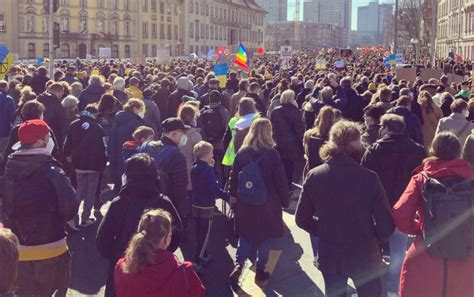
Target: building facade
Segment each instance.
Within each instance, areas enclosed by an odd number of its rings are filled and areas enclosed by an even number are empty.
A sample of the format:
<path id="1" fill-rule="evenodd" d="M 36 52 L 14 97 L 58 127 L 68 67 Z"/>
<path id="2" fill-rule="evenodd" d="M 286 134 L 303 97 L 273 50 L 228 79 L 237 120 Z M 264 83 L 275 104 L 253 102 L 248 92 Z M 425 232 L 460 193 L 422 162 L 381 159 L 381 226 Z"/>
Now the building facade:
<path id="1" fill-rule="evenodd" d="M 446 58 L 450 55 L 459 55 L 464 59 L 474 60 L 474 0 L 438 0 L 437 17 L 436 55 L 439 58 Z"/>
<path id="2" fill-rule="evenodd" d="M 342 40 L 345 47 L 349 42 L 351 29 L 352 9 L 352 0 L 305 0 L 303 8 L 303 21 L 308 22 L 315 22 L 324 24 L 328 24 L 342 28 L 343 33 Z"/>
<path id="3" fill-rule="evenodd" d="M 288 9 L 288 0 L 257 0 L 258 5 L 260 5 L 267 13 L 265 17 L 265 23 L 268 24 L 272 24 L 276 22 L 280 22 L 287 21 Z"/>
<path id="4" fill-rule="evenodd" d="M 55 58 L 85 58 L 89 56 L 98 57 L 100 48 L 111 48 L 111 58 L 156 57 L 158 46 L 168 46 L 173 57 L 198 52 L 206 54 L 209 49 L 223 46 L 235 50 L 240 41 L 252 50 L 263 46 L 264 36 L 264 21 L 265 11 L 252 0 L 59 0 L 60 8 L 55 14 L 55 20 L 60 26 L 60 47 L 55 52 Z M 1 0 L 0 11 L 0 43 L 5 43 L 16 59 L 32 59 L 49 56 L 49 17 L 43 8 L 43 0 Z"/>
<path id="5" fill-rule="evenodd" d="M 206 55 L 210 49 L 216 50 L 220 47 L 224 47 L 235 51 L 241 42 L 251 53 L 264 46 L 264 21 L 265 11 L 253 0 L 186 0 L 184 3 L 183 25 L 184 39 L 184 52 L 188 54 L 193 53 Z"/>
<path id="6" fill-rule="evenodd" d="M 266 27 L 266 41 L 265 43 L 268 50 L 276 51 L 280 50 L 280 46 L 289 45 L 293 47 L 293 49 L 309 49 L 332 48 L 339 48 L 343 46 L 342 40 L 343 36 L 343 28 L 329 24 L 325 24 L 314 22 L 301 22 L 289 21 L 272 24 Z M 317 36 L 317 38 L 308 38 L 308 36 Z"/>
<path id="7" fill-rule="evenodd" d="M 374 1 L 365 6 L 358 7 L 357 26 L 357 30 L 361 44 L 368 45 L 383 45 L 384 34 L 386 27 L 386 25 L 393 16 L 393 4 L 379 4 L 378 1 Z"/>

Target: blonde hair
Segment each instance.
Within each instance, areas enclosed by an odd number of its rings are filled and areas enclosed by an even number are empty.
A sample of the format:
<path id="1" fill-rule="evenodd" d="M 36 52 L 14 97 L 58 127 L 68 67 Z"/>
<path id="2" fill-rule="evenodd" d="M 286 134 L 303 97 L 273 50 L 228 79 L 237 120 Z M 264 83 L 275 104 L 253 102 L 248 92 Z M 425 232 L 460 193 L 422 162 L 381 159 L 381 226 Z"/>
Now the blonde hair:
<path id="1" fill-rule="evenodd" d="M 331 129 L 329 135 L 329 140 L 320 150 L 320 156 L 323 161 L 327 162 L 332 158 L 337 156 L 350 155 L 356 150 L 351 143 L 360 139 L 361 134 L 359 125 L 353 122 L 342 120 L 334 124 Z"/>
<path id="2" fill-rule="evenodd" d="M 138 141 L 144 138 L 147 138 L 151 136 L 154 136 L 155 134 L 153 129 L 146 126 L 140 126 L 133 132 L 132 136 L 134 139 Z"/>
<path id="3" fill-rule="evenodd" d="M 307 149 L 307 145 L 311 137 L 316 137 L 326 139 L 328 138 L 330 130 L 335 121 L 335 116 L 334 109 L 329 106 L 323 106 L 319 112 L 314 123 L 314 127 L 308 130 L 304 133 L 303 142 L 306 151 Z"/>
<path id="4" fill-rule="evenodd" d="M 133 98 L 131 99 L 130 99 L 124 104 L 123 109 L 126 111 L 132 112 L 133 114 L 133 109 L 136 108 L 143 109 L 145 106 L 142 100 L 134 98 Z"/>
<path id="5" fill-rule="evenodd" d="M 276 144 L 272 136 L 272 126 L 270 120 L 263 118 L 256 118 L 253 122 L 248 133 L 244 139 L 242 145 L 241 149 L 249 147 L 255 151 L 266 150 L 274 148 Z"/>
<path id="6" fill-rule="evenodd" d="M 281 94 L 280 99 L 280 103 L 281 105 L 285 104 L 289 104 L 293 105 L 297 107 L 297 104 L 295 100 L 295 92 L 292 90 L 286 90 Z"/>
<path id="7" fill-rule="evenodd" d="M 422 91 L 421 91 L 418 97 L 418 102 L 423 110 L 428 114 L 430 114 L 434 112 L 434 108 L 433 105 L 434 103 L 431 95 L 428 91 L 424 90 Z"/>
<path id="8" fill-rule="evenodd" d="M 145 266 L 153 264 L 153 258 L 156 250 L 161 241 L 171 232 L 171 215 L 167 212 L 161 209 L 153 209 L 145 212 L 142 216 L 139 223 L 137 233 L 132 238 L 125 253 L 125 261 L 122 270 L 124 273 L 133 275 L 139 272 Z"/>
<path id="9" fill-rule="evenodd" d="M 19 251 L 18 248 L 19 244 L 17 236 L 9 229 L 5 228 L 0 228 L 0 263 L 3 263 L 0 267 L 0 294 L 8 293 L 11 289 L 16 279 L 17 275 L 19 255 Z"/>
<path id="10" fill-rule="evenodd" d="M 196 143 L 193 149 L 193 153 L 195 157 L 195 159 L 200 159 L 209 154 L 212 152 L 213 152 L 213 147 L 211 143 L 204 141 L 198 141 L 200 142 Z"/>

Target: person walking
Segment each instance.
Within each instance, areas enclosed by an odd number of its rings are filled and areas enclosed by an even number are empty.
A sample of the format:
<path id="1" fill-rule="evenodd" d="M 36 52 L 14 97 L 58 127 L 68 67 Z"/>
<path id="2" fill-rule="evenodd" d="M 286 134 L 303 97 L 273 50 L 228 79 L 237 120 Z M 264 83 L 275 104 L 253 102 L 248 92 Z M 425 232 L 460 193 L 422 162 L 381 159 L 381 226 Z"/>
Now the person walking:
<path id="1" fill-rule="evenodd" d="M 123 186 L 118 196 L 112 202 L 98 229 L 96 241 L 97 248 L 101 255 L 110 260 L 105 292 L 105 297 L 111 297 L 116 296 L 114 282 L 114 270 L 118 259 L 122 258 L 130 240 L 136 232 L 141 217 L 145 210 L 152 209 L 162 209 L 170 213 L 173 232 L 171 236 L 171 241 L 166 249 L 172 253 L 176 250 L 181 240 L 182 228 L 181 219 L 172 202 L 159 191 L 158 172 L 153 158 L 146 154 L 136 154 L 125 162 L 125 170 L 123 178 Z"/>
<path id="2" fill-rule="evenodd" d="M 435 137 L 432 144 L 430 153 L 431 157 L 425 160 L 412 177 L 407 187 L 393 208 L 393 216 L 396 226 L 401 232 L 417 236 L 409 248 L 403 264 L 400 282 L 400 297 L 438 296 L 447 297 L 469 296 L 474 295 L 474 256 L 471 244 L 465 240 L 472 240 L 472 232 L 461 234 L 455 241 L 451 240 L 450 244 L 460 247 L 471 246 L 470 251 L 463 248 L 463 252 L 470 252 L 466 257 L 459 257 L 455 259 L 444 259 L 436 255 L 427 243 L 426 235 L 431 233 L 425 228 L 432 227 L 433 220 L 441 216 L 443 212 L 447 212 L 445 216 L 449 218 L 441 227 L 451 226 L 449 235 L 443 236 L 443 232 L 436 232 L 437 241 L 433 244 L 443 242 L 446 247 L 446 239 L 458 232 L 459 224 L 452 224 L 465 215 L 465 210 L 461 209 L 461 213 L 455 214 L 450 201 L 443 202 L 443 206 L 430 217 L 425 211 L 432 208 L 426 201 L 434 202 L 426 195 L 430 195 L 424 189 L 429 186 L 430 179 L 435 179 L 439 182 L 435 187 L 440 188 L 439 183 L 451 188 L 455 183 L 465 180 L 470 180 L 474 177 L 469 162 L 461 159 L 461 144 L 455 134 L 451 132 L 440 132 Z M 445 199 L 443 192 L 435 192 L 439 198 Z M 463 197 L 472 197 L 472 185 L 471 192 Z M 465 217 L 466 219 L 472 221 L 472 217 Z"/>
<path id="3" fill-rule="evenodd" d="M 5 150 L 8 143 L 10 133 L 12 129 L 15 118 L 15 113 L 16 105 L 12 97 L 8 93 L 8 84 L 5 80 L 0 80 L 0 163 L 3 158 L 3 153 Z"/>
<path id="4" fill-rule="evenodd" d="M 418 103 L 420 104 L 422 115 L 423 121 L 422 126 L 422 130 L 425 148 L 428 152 L 434 137 L 437 127 L 440 119 L 443 118 L 443 113 L 440 107 L 435 104 L 430 94 L 426 91 L 422 91 L 418 97 Z"/>
<path id="5" fill-rule="evenodd" d="M 82 92 L 78 99 L 79 99 L 79 111 L 82 111 L 88 104 L 93 103 L 97 103 L 105 92 L 104 83 L 101 77 L 97 75 L 92 75 L 89 79 L 89 84 Z"/>
<path id="6" fill-rule="evenodd" d="M 451 105 L 452 114 L 439 120 L 435 135 L 436 135 L 442 132 L 450 131 L 454 133 L 458 138 L 463 146 L 471 132 L 474 128 L 474 124 L 466 119 L 468 115 L 468 104 L 462 99 L 455 99 Z"/>
<path id="7" fill-rule="evenodd" d="M 380 297 L 382 289 L 380 280 L 382 259 L 378 243 L 388 241 L 394 230 L 394 226 L 387 197 L 379 178 L 374 172 L 360 166 L 355 159 L 362 147 L 359 128 L 357 124 L 346 121 L 339 121 L 331 128 L 328 142 L 321 148 L 320 155 L 325 164 L 312 169 L 306 177 L 297 207 L 295 217 L 296 224 L 311 234 L 319 237 L 318 257 L 317 264 L 323 275 L 327 297 L 345 297 L 348 277 L 353 280 L 359 296 L 370 297 Z"/>
<path id="8" fill-rule="evenodd" d="M 393 207 L 408 184 L 414 169 L 418 167 L 426 156 L 425 150 L 422 145 L 416 143 L 408 136 L 404 134 L 405 128 L 405 123 L 403 118 L 397 115 L 391 114 L 387 114 L 381 117 L 380 139 L 367 149 L 362 159 L 361 165 L 377 173 L 383 185 L 389 201 L 390 207 Z M 390 296 L 396 296 L 398 292 L 401 268 L 405 255 L 408 243 L 408 236 L 396 230 L 390 239 L 389 243 L 390 261 L 387 283 L 387 290 Z"/>
<path id="9" fill-rule="evenodd" d="M 303 146 L 304 126 L 295 99 L 295 93 L 291 90 L 285 90 L 280 97 L 280 105 L 273 110 L 270 115 L 270 120 L 272 124 L 273 132 L 273 136 L 276 143 L 276 148 L 279 153 L 285 168 L 289 188 L 292 188 L 294 165 L 296 161 L 303 158 L 304 152 Z"/>
<path id="10" fill-rule="evenodd" d="M 18 134 L 21 146 L 18 151 L 9 156 L 6 166 L 5 175 L 5 193 L 3 199 L 3 224 L 17 235 L 20 243 L 18 276 L 14 293 L 19 296 L 51 296 L 56 292 L 55 296 L 65 297 L 69 286 L 70 277 L 71 259 L 66 240 L 65 223 L 73 218 L 77 213 L 79 204 L 72 186 L 58 162 L 51 157 L 53 143 L 50 133 L 50 127 L 42 120 L 30 120 L 25 122 L 18 128 Z"/>
<path id="11" fill-rule="evenodd" d="M 273 139 L 271 122 L 264 118 L 258 118 L 252 124 L 249 132 L 245 138 L 241 148 L 238 152 L 233 165 L 230 177 L 230 202 L 234 205 L 236 234 L 240 235 L 236 255 L 235 267 L 230 275 L 230 279 L 233 284 L 238 283 L 246 262 L 252 255 L 253 251 L 257 250 L 256 270 L 255 283 L 264 284 L 270 277 L 270 273 L 265 270 L 272 244 L 272 239 L 283 236 L 284 229 L 281 209 L 289 207 L 289 195 L 287 179 L 283 163 L 278 152 L 275 148 L 276 144 Z M 259 191 L 260 195 L 256 197 L 250 197 L 241 190 L 255 188 L 265 188 L 265 192 Z M 250 174 L 259 175 L 258 179 L 249 180 L 245 178 L 243 171 L 251 170 Z M 249 164 L 253 168 L 248 168 Z"/>

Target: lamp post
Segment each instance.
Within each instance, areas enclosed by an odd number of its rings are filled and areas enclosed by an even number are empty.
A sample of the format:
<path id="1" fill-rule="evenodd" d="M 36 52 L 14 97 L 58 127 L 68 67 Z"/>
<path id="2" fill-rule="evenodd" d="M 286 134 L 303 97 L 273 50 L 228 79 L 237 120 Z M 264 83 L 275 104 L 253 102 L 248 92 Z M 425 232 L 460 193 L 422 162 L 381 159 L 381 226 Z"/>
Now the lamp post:
<path id="1" fill-rule="evenodd" d="M 418 39 L 414 38 L 413 37 L 410 41 L 410 42 L 415 48 L 415 66 L 418 62 L 418 46 L 417 46 L 419 42 Z"/>

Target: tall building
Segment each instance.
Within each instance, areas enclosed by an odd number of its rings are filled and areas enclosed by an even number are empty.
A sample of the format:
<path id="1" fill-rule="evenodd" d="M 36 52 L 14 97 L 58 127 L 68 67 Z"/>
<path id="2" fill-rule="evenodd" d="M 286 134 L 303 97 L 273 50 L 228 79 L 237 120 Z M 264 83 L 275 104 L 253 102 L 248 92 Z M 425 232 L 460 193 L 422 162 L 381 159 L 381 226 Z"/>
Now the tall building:
<path id="1" fill-rule="evenodd" d="M 367 5 L 358 7 L 357 26 L 357 31 L 359 36 L 359 40 L 361 44 L 368 45 L 383 45 L 383 38 L 386 24 L 393 15 L 393 4 L 379 4 L 378 1 L 373 1 Z"/>
<path id="2" fill-rule="evenodd" d="M 288 0 L 256 0 L 258 4 L 259 5 L 268 13 L 265 17 L 265 23 L 268 24 L 272 24 L 276 22 L 282 22 L 287 21 L 288 7 Z"/>
<path id="3" fill-rule="evenodd" d="M 438 0 L 437 17 L 436 54 L 437 58 L 446 58 L 450 55 L 459 55 L 464 59 L 474 60 L 474 1 L 445 0 Z"/>
<path id="4" fill-rule="evenodd" d="M 209 49 L 223 46 L 234 50 L 241 41 L 248 49 L 263 47 L 264 35 L 264 21 L 265 11 L 253 0 L 75 0 L 59 0 L 60 8 L 55 14 L 55 21 L 60 25 L 60 48 L 55 51 L 56 58 L 85 58 L 89 55 L 98 57 L 100 48 L 110 48 L 112 58 L 156 57 L 158 46 L 168 45 L 172 56 L 187 55 L 194 52 L 206 54 Z M 32 59 L 49 56 L 49 17 L 43 9 L 43 0 L 0 0 L 0 43 L 5 43 L 16 59 Z"/>
<path id="5" fill-rule="evenodd" d="M 305 0 L 303 8 L 303 21 L 329 24 L 343 28 L 343 37 L 342 39 L 343 47 L 349 43 L 349 38 L 351 27 L 352 0 Z"/>

